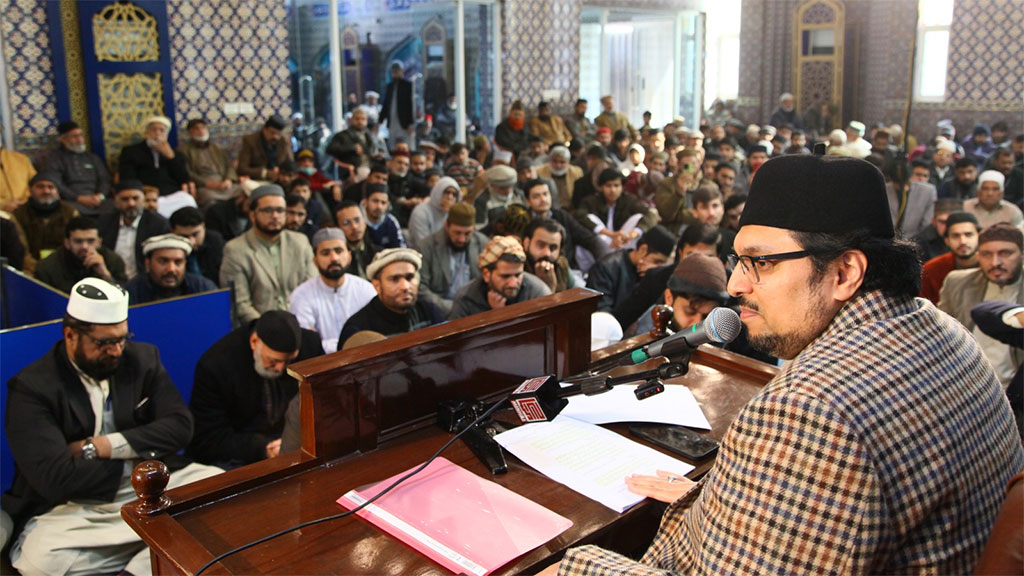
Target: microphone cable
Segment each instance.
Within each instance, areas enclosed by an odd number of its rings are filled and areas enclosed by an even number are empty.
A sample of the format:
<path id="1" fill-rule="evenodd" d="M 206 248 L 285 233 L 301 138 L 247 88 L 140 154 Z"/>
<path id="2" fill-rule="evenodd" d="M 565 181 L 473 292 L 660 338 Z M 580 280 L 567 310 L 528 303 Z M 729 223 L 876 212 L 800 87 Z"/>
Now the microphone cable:
<path id="1" fill-rule="evenodd" d="M 291 532 L 317 524 L 346 517 L 362 510 L 413 476 L 419 473 L 438 457 L 465 433 L 487 418 L 500 407 L 506 403 L 510 396 L 506 397 L 497 402 L 449 440 L 426 461 L 418 467 L 395 481 L 379 493 L 362 504 L 350 510 L 340 513 L 304 522 L 242 545 L 217 556 L 202 566 L 193 575 L 198 576 L 212 566 L 233 555 Z"/>

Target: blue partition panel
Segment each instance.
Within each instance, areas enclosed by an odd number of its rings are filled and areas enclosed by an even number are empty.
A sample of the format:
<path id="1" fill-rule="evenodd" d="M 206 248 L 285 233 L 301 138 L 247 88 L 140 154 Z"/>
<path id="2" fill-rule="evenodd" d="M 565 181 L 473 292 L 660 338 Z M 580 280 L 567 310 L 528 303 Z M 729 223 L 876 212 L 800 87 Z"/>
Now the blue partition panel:
<path id="1" fill-rule="evenodd" d="M 229 289 L 129 308 L 129 328 L 135 335 L 135 340 L 152 344 L 159 349 L 162 362 L 187 404 L 193 385 L 194 369 L 201 355 L 215 342 L 231 330 L 231 299 Z M 61 321 L 57 321 L 0 332 L 0 414 L 6 417 L 7 382 L 25 367 L 44 355 L 62 336 Z M 3 431 L 4 438 L 0 446 L 0 490 L 6 491 L 13 481 L 14 463 Z"/>
<path id="2" fill-rule="evenodd" d="M 3 328 L 14 328 L 63 318 L 69 296 L 26 276 L 17 270 L 4 266 L 2 271 L 5 303 L 5 314 Z"/>

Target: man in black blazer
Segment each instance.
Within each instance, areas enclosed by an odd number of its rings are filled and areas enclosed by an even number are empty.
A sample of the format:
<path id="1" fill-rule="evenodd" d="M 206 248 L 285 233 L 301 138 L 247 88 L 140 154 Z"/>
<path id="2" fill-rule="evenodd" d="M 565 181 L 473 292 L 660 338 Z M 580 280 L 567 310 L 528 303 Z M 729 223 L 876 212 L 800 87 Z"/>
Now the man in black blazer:
<path id="1" fill-rule="evenodd" d="M 221 472 L 216 468 L 192 464 L 176 454 L 192 437 L 192 417 L 160 361 L 158 350 L 150 344 L 131 342 L 127 323 L 128 296 L 121 288 L 97 278 L 86 278 L 73 286 L 63 322 L 63 339 L 9 382 L 6 434 L 18 470 L 12 488 L 2 496 L 2 508 L 15 519 L 17 536 L 12 545 L 11 562 L 21 573 L 64 574 L 73 566 L 84 573 L 149 572 L 150 562 L 147 547 L 120 518 L 120 506 L 136 498 L 129 480 L 133 466 L 138 459 L 160 459 L 172 472 L 169 488 Z"/>
<path id="2" fill-rule="evenodd" d="M 402 62 L 395 60 L 391 65 L 390 69 L 392 80 L 386 87 L 384 98 L 381 105 L 380 124 L 387 123 L 389 133 L 387 142 L 389 149 L 394 149 L 397 141 L 402 140 L 408 143 L 411 149 L 416 149 L 415 143 L 413 93 L 413 84 L 404 78 L 404 66 Z"/>
<path id="3" fill-rule="evenodd" d="M 276 456 L 280 453 L 281 439 L 287 406 L 297 392 L 297 382 L 285 371 L 288 364 L 324 354 L 320 335 L 310 330 L 301 329 L 295 316 L 285 311 L 271 310 L 246 325 L 227 334 L 203 354 L 196 367 L 193 390 L 189 405 L 195 418 L 195 435 L 185 454 L 199 461 L 229 469 Z"/>
<path id="4" fill-rule="evenodd" d="M 184 190 L 195 196 L 194 185 L 188 173 L 183 157 L 177 155 L 169 143 L 167 138 L 171 125 L 170 119 L 162 116 L 154 116 L 147 120 L 143 141 L 124 147 L 119 158 L 119 172 L 121 180 L 140 180 L 143 184 L 158 188 L 161 196 Z"/>
<path id="5" fill-rule="evenodd" d="M 143 210 L 143 195 L 141 182 L 134 180 L 122 180 L 118 185 L 114 197 L 115 213 L 102 214 L 97 221 L 99 232 L 105 247 L 116 252 L 125 261 L 125 270 L 129 280 L 137 274 L 145 272 L 142 244 L 148 238 L 170 232 L 168 221 L 158 214 Z"/>

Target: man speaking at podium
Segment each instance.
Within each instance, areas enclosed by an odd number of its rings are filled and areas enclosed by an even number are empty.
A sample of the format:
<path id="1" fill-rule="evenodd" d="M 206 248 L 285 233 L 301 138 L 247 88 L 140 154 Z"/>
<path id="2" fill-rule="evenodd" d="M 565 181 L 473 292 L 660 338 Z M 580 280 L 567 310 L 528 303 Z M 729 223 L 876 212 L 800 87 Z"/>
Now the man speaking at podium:
<path id="1" fill-rule="evenodd" d="M 882 175 L 867 162 L 843 157 L 785 156 L 764 163 L 754 178 L 734 246 L 729 292 L 740 300 L 741 317 L 754 347 L 790 362 L 743 409 L 724 437 L 717 459 L 697 499 L 680 498 L 667 508 L 657 536 L 639 563 L 591 545 L 569 550 L 558 567 L 558 574 L 637 574 L 675 572 L 690 574 L 821 574 L 970 573 L 986 543 L 1009 479 L 1021 468 L 1024 458 L 1005 394 L 976 342 L 964 328 L 927 301 L 917 298 L 921 270 L 912 244 L 895 238 Z"/>

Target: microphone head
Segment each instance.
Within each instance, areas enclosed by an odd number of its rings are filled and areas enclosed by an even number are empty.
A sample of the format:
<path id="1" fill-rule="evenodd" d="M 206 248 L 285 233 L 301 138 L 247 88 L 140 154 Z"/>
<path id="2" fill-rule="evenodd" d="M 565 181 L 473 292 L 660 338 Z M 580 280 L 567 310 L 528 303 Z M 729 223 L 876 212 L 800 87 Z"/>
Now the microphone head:
<path id="1" fill-rule="evenodd" d="M 704 331 L 709 340 L 716 343 L 727 343 L 731 342 L 739 335 L 742 328 L 742 323 L 738 315 L 734 310 L 724 307 L 715 307 L 706 318 L 703 324 Z"/>

